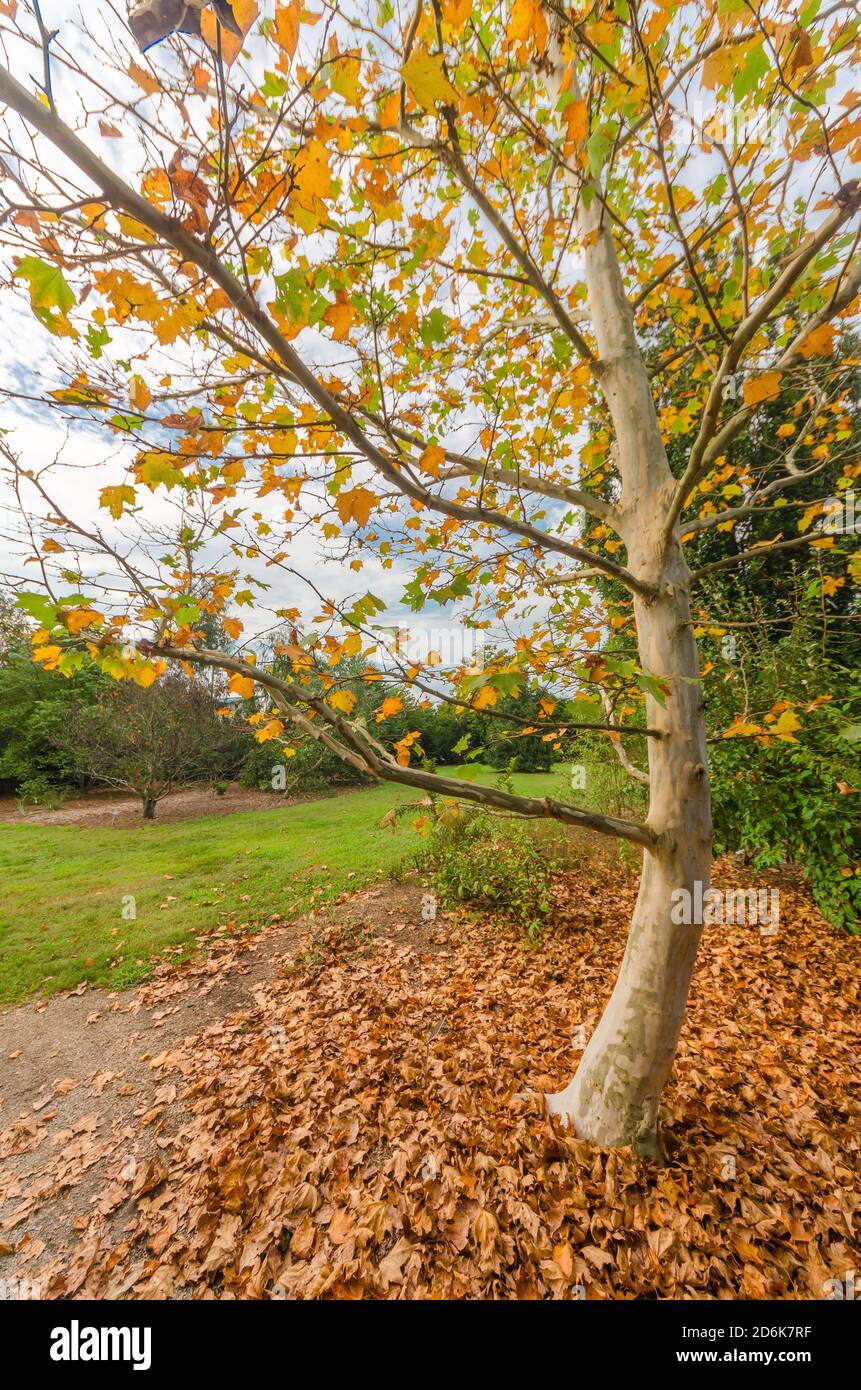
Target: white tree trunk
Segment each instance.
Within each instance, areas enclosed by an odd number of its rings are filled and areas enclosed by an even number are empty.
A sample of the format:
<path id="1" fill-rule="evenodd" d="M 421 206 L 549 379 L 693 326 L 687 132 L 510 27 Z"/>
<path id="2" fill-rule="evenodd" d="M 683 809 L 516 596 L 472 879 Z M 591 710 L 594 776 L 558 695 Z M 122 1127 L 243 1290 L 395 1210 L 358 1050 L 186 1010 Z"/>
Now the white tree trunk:
<path id="1" fill-rule="evenodd" d="M 640 668 L 667 688 L 664 701 L 647 695 L 647 725 L 661 734 L 649 740 L 650 827 L 660 839 L 654 849 L 645 850 L 639 895 L 620 972 L 613 994 L 568 1088 L 548 1098 L 548 1109 L 572 1122 L 578 1134 L 600 1146 L 634 1145 L 642 1154 L 661 1155 L 657 1107 L 675 1055 L 702 927 L 671 922 L 673 890 L 708 887 L 711 857 L 711 823 L 702 692 L 689 604 L 690 576 L 676 527 L 668 539 L 663 533 L 674 485 L 657 419 L 648 375 L 637 340 L 633 313 L 623 285 L 608 215 L 597 180 L 582 187 L 568 174 L 576 202 L 577 235 L 583 258 L 589 319 L 598 349 L 596 372 L 613 421 L 622 491 L 616 508 L 617 526 L 627 548 L 629 569 L 655 592 L 653 599 L 634 598 Z M 554 109 L 566 84 L 579 96 L 578 75 L 565 58 L 564 27 L 556 12 L 547 9 L 549 42 L 542 71 Z"/>
<path id="2" fill-rule="evenodd" d="M 696 881 L 708 888 L 711 857 L 711 824 L 701 688 L 697 678 L 697 656 L 685 591 L 672 586 L 674 593 L 649 605 L 636 604 L 641 664 L 645 670 L 667 681 L 669 692 L 664 705 L 649 696 L 647 723 L 662 732 L 661 740 L 650 740 L 650 806 L 648 824 L 662 837 L 658 847 L 644 852 L 640 889 L 620 973 L 608 1005 L 584 1053 L 575 1077 L 564 1091 L 548 1097 L 548 1109 L 569 1121 L 581 1136 L 600 1146 L 632 1145 L 645 1156 L 662 1156 L 658 1125 L 658 1104 L 675 1056 L 701 931 L 700 926 L 672 922 L 672 892 L 683 887 L 695 898 Z"/>

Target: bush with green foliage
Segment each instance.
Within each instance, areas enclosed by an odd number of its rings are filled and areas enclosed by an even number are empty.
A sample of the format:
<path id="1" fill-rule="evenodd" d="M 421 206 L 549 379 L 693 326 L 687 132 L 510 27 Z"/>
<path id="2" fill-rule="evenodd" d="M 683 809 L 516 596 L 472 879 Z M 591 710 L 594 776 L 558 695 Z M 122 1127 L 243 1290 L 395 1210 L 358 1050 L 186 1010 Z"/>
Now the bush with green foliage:
<path id="1" fill-rule="evenodd" d="M 532 939 L 547 919 L 553 904 L 552 887 L 554 875 L 564 867 L 569 851 L 567 838 L 561 827 L 537 825 L 481 811 L 446 809 L 435 822 L 423 857 L 431 869 L 431 883 L 445 905 L 464 903 L 500 914 L 524 927 Z"/>
<path id="2" fill-rule="evenodd" d="M 768 745 L 755 738 L 714 738 L 710 759 L 716 852 L 745 851 L 754 868 L 775 867 L 785 862 L 799 863 L 819 909 L 831 923 L 854 932 L 861 926 L 861 679 L 844 667 L 824 662 L 800 629 L 776 645 L 771 653 L 740 653 L 739 671 L 728 670 L 723 699 L 714 691 L 709 704 L 709 720 L 714 729 L 726 728 L 740 706 L 734 683 L 745 680 L 750 710 L 771 710 L 782 695 L 807 702 L 799 707 L 801 726 L 791 739 L 774 738 Z"/>

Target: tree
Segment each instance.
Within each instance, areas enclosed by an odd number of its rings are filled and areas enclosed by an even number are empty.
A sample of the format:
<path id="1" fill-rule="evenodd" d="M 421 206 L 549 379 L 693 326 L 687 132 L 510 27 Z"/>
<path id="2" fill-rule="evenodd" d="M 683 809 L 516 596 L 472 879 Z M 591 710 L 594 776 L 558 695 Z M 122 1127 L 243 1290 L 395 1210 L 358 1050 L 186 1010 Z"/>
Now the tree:
<path id="1" fill-rule="evenodd" d="M 58 751 L 58 740 L 67 726 L 71 711 L 84 703 L 93 702 L 110 683 L 97 669 L 91 666 L 64 680 L 34 664 L 30 644 L 20 640 L 11 644 L 0 660 L 0 780 L 22 795 L 67 787 L 76 781 L 76 763 L 73 751 Z"/>
<path id="2" fill-rule="evenodd" d="M 55 733 L 56 744 L 70 756 L 79 769 L 100 782 L 128 790 L 141 799 L 143 819 L 154 820 L 158 802 L 178 787 L 222 773 L 231 748 L 238 749 L 244 729 L 219 715 L 207 688 L 181 675 L 168 674 L 148 689 L 124 682 L 107 691 L 96 704 L 79 705 L 70 710 L 64 728 Z"/>
<path id="3" fill-rule="evenodd" d="M 690 597 L 705 571 L 691 573 L 684 540 L 693 524 L 743 541 L 749 517 L 777 505 L 840 434 L 844 403 L 838 374 L 798 448 L 780 457 L 767 495 L 727 453 L 812 358 L 828 358 L 860 289 L 857 97 L 842 82 L 860 48 L 854 6 L 843 0 L 795 19 L 778 0 L 671 6 L 626 0 L 570 8 L 544 0 L 446 0 L 304 14 L 300 3 L 233 2 L 231 27 L 206 8 L 191 25 L 202 37 L 170 35 L 178 7 L 154 1 L 134 6 L 146 56 L 117 27 L 68 42 L 23 8 L 5 24 L 11 68 L 0 69 L 0 100 L 8 106 L 5 238 L 15 281 L 62 348 L 45 399 L 72 418 L 103 422 L 127 447 L 99 501 L 110 527 L 61 505 L 49 468 L 5 445 L 10 469 L 29 511 L 45 593 L 38 661 L 61 670 L 84 652 L 116 675 L 148 682 L 172 659 L 228 671 L 236 693 L 264 687 L 279 710 L 257 737 L 311 736 L 362 773 L 620 837 L 643 848 L 640 892 L 618 981 L 571 1084 L 549 1103 L 590 1141 L 659 1154 L 658 1105 L 676 1050 L 701 929 L 673 921 L 673 895 L 709 886 L 712 838 L 703 691 Z M 583 723 L 605 733 L 650 791 L 644 823 L 431 774 L 413 762 L 414 730 L 388 751 L 371 728 L 352 719 L 351 692 L 309 684 L 304 653 L 287 651 L 289 679 L 256 660 L 260 624 L 299 621 L 300 606 L 268 600 L 272 579 L 303 585 L 335 661 L 361 652 L 371 681 L 383 601 L 357 577 L 365 567 L 383 576 L 398 563 L 413 572 L 402 597 L 414 610 L 459 605 L 460 622 L 511 632 L 514 653 L 476 670 L 467 660 L 412 662 L 404 676 L 421 693 L 444 682 L 461 708 L 493 710 L 514 676 L 603 695 L 608 719 L 575 721 L 548 702 L 539 730 L 563 738 Z M 849 582 L 859 574 L 848 531 L 799 530 L 793 511 L 772 555 L 811 545 L 850 553 Z M 243 645 L 240 618 L 226 617 L 235 653 L 204 647 L 200 617 L 232 607 L 258 615 Z M 738 719 L 729 736 L 794 741 L 804 722 L 801 700 L 752 730 Z M 660 407 L 662 383 L 682 363 L 696 363 L 685 417 Z M 179 507 L 187 540 L 167 551 L 155 538 L 161 507 Z M 735 543 L 715 565 L 745 566 L 760 552 Z M 672 468 L 666 443 L 692 429 L 693 442 Z M 850 493 L 859 465 L 845 462 L 839 481 Z M 316 535 L 318 564 L 301 545 Z M 667 333 L 673 348 L 649 354 Z"/>

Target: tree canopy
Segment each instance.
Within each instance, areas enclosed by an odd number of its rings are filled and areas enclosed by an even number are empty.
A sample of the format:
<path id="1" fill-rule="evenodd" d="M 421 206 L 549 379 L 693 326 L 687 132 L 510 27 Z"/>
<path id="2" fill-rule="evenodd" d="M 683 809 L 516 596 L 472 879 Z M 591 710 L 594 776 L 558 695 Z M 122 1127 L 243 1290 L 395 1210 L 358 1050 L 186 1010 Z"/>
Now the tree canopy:
<path id="1" fill-rule="evenodd" d="M 360 772 L 620 836 L 646 850 L 640 900 L 618 992 L 581 1068 L 576 1119 L 590 1137 L 650 1137 L 688 986 L 667 983 L 667 961 L 689 979 L 696 934 L 677 952 L 667 904 L 676 883 L 707 880 L 711 840 L 704 699 L 715 672 L 698 660 L 697 641 L 729 618 L 712 610 L 711 576 L 821 556 L 817 596 L 857 618 L 856 452 L 853 320 L 859 288 L 859 18 L 854 4 L 764 0 L 430 3 L 186 5 L 150 0 L 132 6 L 129 31 L 111 10 L 48 30 L 38 6 L 2 5 L 5 207 L 0 230 L 11 282 L 56 344 L 48 375 L 18 392 L 110 444 L 95 486 L 91 460 L 49 459 L 33 457 L 22 430 L 2 442 L 12 486 L 28 512 L 21 602 L 38 623 L 34 657 L 48 669 L 71 672 L 90 658 L 110 675 L 150 685 L 173 659 L 226 670 L 237 695 L 263 686 L 278 709 L 256 731 L 261 741 L 311 736 Z M 651 792 L 645 821 L 438 776 L 415 765 L 416 729 L 388 749 L 355 714 L 356 696 L 336 676 L 339 662 L 359 657 L 378 681 L 382 623 L 395 606 L 493 636 L 489 658 L 394 655 L 400 678 L 420 693 L 504 716 L 506 699 L 538 682 L 547 690 L 529 732 L 557 747 L 580 723 L 606 736 Z M 794 747 L 821 699 L 797 689 L 758 711 L 737 710 L 717 736 Z M 611 1070 L 636 1068 L 623 1022 L 629 990 L 645 1005 L 651 1070 L 625 1091 L 624 1122 L 608 1116 Z M 317 631 L 317 644 L 280 643 L 285 675 L 260 659 L 262 634 L 283 623 Z M 235 646 L 231 654 L 205 646 L 204 624 L 216 616 Z M 553 693 L 583 700 L 590 717 L 577 722 Z M 766 428 L 774 445 L 767 457 L 742 445 Z"/>

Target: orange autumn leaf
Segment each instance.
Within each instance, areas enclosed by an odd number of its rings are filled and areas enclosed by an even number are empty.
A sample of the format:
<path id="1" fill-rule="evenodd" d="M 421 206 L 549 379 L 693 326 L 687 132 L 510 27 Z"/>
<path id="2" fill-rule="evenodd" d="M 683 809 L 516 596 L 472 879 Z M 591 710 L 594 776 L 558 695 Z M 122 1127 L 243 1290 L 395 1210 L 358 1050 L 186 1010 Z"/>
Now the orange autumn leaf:
<path id="1" fill-rule="evenodd" d="M 301 0 L 291 0 L 288 4 L 277 4 L 275 12 L 274 35 L 276 43 L 282 51 L 288 65 L 294 56 L 298 42 L 302 7 Z"/>
<path id="2" fill-rule="evenodd" d="M 771 371 L 745 382 L 743 389 L 743 397 L 746 404 L 752 406 L 767 401 L 775 399 L 779 396 L 782 374 L 778 371 Z"/>
<path id="3" fill-rule="evenodd" d="M 231 693 L 239 696 L 243 699 L 247 700 L 252 698 L 254 694 L 254 683 L 253 679 L 242 674 L 234 672 L 230 676 L 228 683 L 228 687 Z"/>
<path id="4" fill-rule="evenodd" d="M 377 712 L 375 718 L 378 723 L 400 712 L 403 708 L 403 701 L 398 697 L 386 697 Z"/>
<path id="5" fill-rule="evenodd" d="M 435 478 L 439 476 L 440 469 L 445 462 L 445 449 L 435 445 L 428 445 L 423 451 L 419 459 L 420 468 Z"/>
<path id="6" fill-rule="evenodd" d="M 338 513 L 342 522 L 356 521 L 360 526 L 366 525 L 372 508 L 377 500 L 375 494 L 364 488 L 360 487 L 353 490 L 339 493 L 336 502 Z"/>

